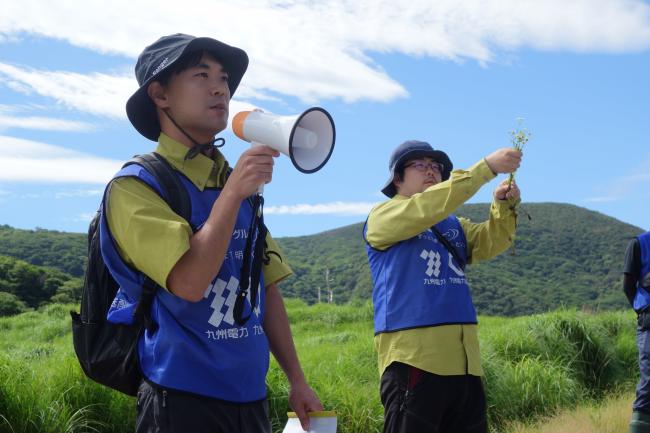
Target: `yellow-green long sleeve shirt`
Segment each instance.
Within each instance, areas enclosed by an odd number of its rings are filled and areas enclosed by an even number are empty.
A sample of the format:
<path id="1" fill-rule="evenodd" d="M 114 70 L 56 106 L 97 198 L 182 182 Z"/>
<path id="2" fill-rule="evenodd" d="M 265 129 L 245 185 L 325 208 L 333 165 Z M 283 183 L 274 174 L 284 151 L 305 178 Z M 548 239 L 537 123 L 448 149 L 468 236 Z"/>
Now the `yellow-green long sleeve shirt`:
<path id="1" fill-rule="evenodd" d="M 166 288 L 167 277 L 175 265 L 190 247 L 191 228 L 188 222 L 174 212 L 156 192 L 142 181 L 132 177 L 127 177 L 114 180 L 110 188 L 107 209 L 107 221 L 120 255 L 125 262 L 144 273 L 161 286 Z M 184 159 L 188 148 L 182 144 L 161 133 L 156 151 L 165 158 L 173 167 L 184 175 L 201 191 L 208 187 L 224 187 L 228 165 L 221 153 L 216 151 L 213 160 L 202 154 L 188 160 Z M 278 282 L 292 274 L 290 269 L 279 247 L 268 233 L 266 241 L 269 250 L 276 252 L 279 256 L 269 255 L 271 262 L 263 267 L 263 271 L 266 285 Z"/>
<path id="2" fill-rule="evenodd" d="M 399 242 L 416 236 L 447 217 L 472 196 L 486 183 L 496 176 L 482 159 L 468 170 L 456 170 L 452 172 L 449 180 L 431 186 L 421 193 L 408 197 L 396 195 L 392 199 L 378 205 L 371 211 L 367 223 L 366 240 L 375 249 L 384 250 Z M 444 325 L 376 334 L 375 339 L 380 374 L 393 362 L 401 362 L 438 375 L 462 375 L 467 374 L 479 376 L 483 374 L 480 361 L 477 325 Z M 493 200 L 488 220 L 481 223 L 474 223 L 465 218 L 458 218 L 466 236 L 470 264 L 491 258 L 506 250 L 510 246 L 515 230 L 516 216 L 509 201 Z"/>

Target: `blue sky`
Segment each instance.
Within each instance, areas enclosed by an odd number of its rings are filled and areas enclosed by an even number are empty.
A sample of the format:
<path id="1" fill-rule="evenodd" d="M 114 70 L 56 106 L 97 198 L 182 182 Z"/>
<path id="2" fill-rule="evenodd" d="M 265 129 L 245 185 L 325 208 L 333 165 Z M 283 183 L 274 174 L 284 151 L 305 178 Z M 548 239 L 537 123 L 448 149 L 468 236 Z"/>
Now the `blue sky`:
<path id="1" fill-rule="evenodd" d="M 384 199 L 379 192 L 388 175 L 387 162 L 392 149 L 406 139 L 420 139 L 448 152 L 456 168 L 465 168 L 497 148 L 510 145 L 508 132 L 517 127 L 518 116 L 532 133 L 518 177 L 524 202 L 564 202 L 592 209 L 649 230 L 650 222 L 650 2 L 637 0 L 515 1 L 286 1 L 224 2 L 199 0 L 181 8 L 178 2 L 131 2 L 115 0 L 108 10 L 104 2 L 70 1 L 63 6 L 32 0 L 0 0 L 0 165 L 0 223 L 26 229 L 41 228 L 83 232 L 100 201 L 104 185 L 121 163 L 135 154 L 153 150 L 155 144 L 140 136 L 127 121 L 123 105 L 137 86 L 132 69 L 141 50 L 162 35 L 179 32 L 212 37 L 246 49 L 252 62 L 231 105 L 231 114 L 253 107 L 283 115 L 297 114 L 311 106 L 322 106 L 333 115 L 338 139 L 330 161 L 321 171 L 307 176 L 295 170 L 286 156 L 277 161 L 273 182 L 265 187 L 266 221 L 275 236 L 305 235 L 362 221 L 372 205 Z M 247 145 L 228 130 L 221 135 L 227 140 L 224 152 L 233 165 Z M 472 197 L 471 202 L 489 202 L 496 180 Z"/>

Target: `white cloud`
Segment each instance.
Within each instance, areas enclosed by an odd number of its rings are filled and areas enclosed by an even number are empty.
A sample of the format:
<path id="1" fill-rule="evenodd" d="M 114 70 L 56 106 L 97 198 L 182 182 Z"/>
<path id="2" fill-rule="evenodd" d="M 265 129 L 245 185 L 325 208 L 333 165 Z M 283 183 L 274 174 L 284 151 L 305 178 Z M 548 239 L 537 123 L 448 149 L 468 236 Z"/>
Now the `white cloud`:
<path id="1" fill-rule="evenodd" d="M 407 94 L 403 88 L 379 68 L 371 63 L 348 37 L 360 18 L 350 14 L 333 4 L 340 16 L 329 17 L 330 6 L 326 3 L 313 6 L 296 2 L 278 4 L 274 2 L 231 2 L 198 0 L 188 7 L 175 2 L 133 1 L 117 0 L 108 9 L 103 2 L 83 1 L 69 1 L 63 5 L 51 6 L 44 15 L 41 0 L 27 0 L 18 4 L 9 0 L 3 2 L 0 26 L 4 35 L 34 34 L 64 41 L 100 52 L 136 57 L 144 47 L 162 35 L 178 32 L 212 36 L 246 49 L 251 57 L 251 66 L 242 86 L 243 95 L 249 87 L 251 92 L 264 93 L 268 91 L 297 96 L 306 101 L 314 101 L 321 98 L 338 97 L 351 101 L 359 99 L 387 100 Z M 75 25 L 66 26 L 60 24 L 69 21 L 73 15 Z M 346 30 L 340 35 L 335 32 Z"/>
<path id="2" fill-rule="evenodd" d="M 291 205 L 269 206 L 264 208 L 264 213 L 269 215 L 273 214 L 278 215 L 307 215 L 324 214 L 345 216 L 362 215 L 367 215 L 376 203 L 362 202 L 345 202 L 338 201 L 334 202 L 318 204 L 301 204 Z"/>
<path id="3" fill-rule="evenodd" d="M 631 174 L 619 177 L 610 182 L 605 188 L 599 188 L 600 195 L 584 199 L 584 202 L 595 203 L 601 203 L 616 202 L 626 200 L 632 197 L 638 197 L 647 196 L 647 193 L 650 189 L 650 174 L 647 169 L 650 165 L 650 157 L 649 157 L 636 167 L 630 170 Z"/>
<path id="4" fill-rule="evenodd" d="M 89 212 L 87 213 L 83 213 L 79 214 L 72 218 L 73 223 L 74 222 L 90 222 L 95 215 L 97 213 L 93 212 Z"/>
<path id="5" fill-rule="evenodd" d="M 96 115 L 119 119 L 126 119 L 125 105 L 127 100 L 137 88 L 137 82 L 133 77 L 109 75 L 99 73 L 83 74 L 60 71 L 39 70 L 28 67 L 20 67 L 0 62 L 0 78 L 5 78 L 5 84 L 13 86 L 29 93 L 35 93 L 45 97 L 52 98 L 65 107 Z M 30 127 L 34 129 L 71 130 L 82 131 L 92 127 L 85 123 L 52 119 L 46 122 L 49 128 L 39 127 L 39 122 L 46 119 L 41 117 L 23 119 L 22 122 L 15 118 L 7 118 L 5 122 L 15 127 Z M 230 113 L 246 110 L 257 108 L 249 103 L 233 100 L 230 105 Z M 0 127 L 4 126 L 1 114 L 14 108 L 7 105 L 0 105 Z"/>
<path id="6" fill-rule="evenodd" d="M 499 52 L 528 47 L 542 50 L 619 53 L 650 49 L 650 5 L 641 0 L 472 0 L 415 0 L 405 1 L 383 0 L 266 0 L 229 2 L 210 0 L 195 0 L 190 7 L 177 2 L 114 0 L 109 8 L 101 1 L 77 0 L 54 3 L 44 12 L 42 0 L 0 0 L 0 43 L 11 43 L 27 34 L 60 40 L 98 52 L 136 58 L 143 48 L 162 35 L 177 32 L 211 36 L 244 48 L 252 61 L 236 97 L 241 99 L 276 100 L 282 95 L 294 96 L 310 103 L 329 98 L 339 98 L 349 102 L 361 100 L 388 101 L 407 96 L 407 90 L 369 57 L 374 53 L 398 53 L 455 60 L 472 59 L 484 64 L 495 60 Z M 49 71 L 0 63 L 0 77 L 14 90 L 53 98 L 62 105 L 93 114 L 124 119 L 124 102 L 137 87 L 131 72 L 117 75 L 98 72 L 87 74 L 64 71 Z M 230 112 L 242 110 L 235 103 Z"/>
<path id="7" fill-rule="evenodd" d="M 493 60 L 497 50 L 511 50 L 526 46 L 536 49 L 585 52 L 626 52 L 650 49 L 650 5 L 641 0 L 480 0 L 399 1 L 389 0 L 297 0 L 237 1 L 195 0 L 190 7 L 177 2 L 114 0 L 109 8 L 101 1 L 75 0 L 53 4 L 43 13 L 43 0 L 1 0 L 0 37 L 13 38 L 31 34 L 62 40 L 74 45 L 105 53 L 136 57 L 143 47 L 162 35 L 177 32 L 211 36 L 246 49 L 251 59 L 251 66 L 243 84 L 242 93 L 265 95 L 267 91 L 296 96 L 306 101 L 328 98 L 341 98 L 348 101 L 363 99 L 386 101 L 406 95 L 406 90 L 368 57 L 373 52 L 385 53 L 390 52 L 447 59 L 473 59 L 483 63 Z M 63 25 L 73 18 L 75 25 Z"/>
<path id="8" fill-rule="evenodd" d="M 82 190 L 76 189 L 78 190 L 60 191 L 55 193 L 54 196 L 56 199 L 67 198 L 82 197 L 99 196 L 103 194 L 104 190 L 102 189 L 90 189 Z"/>
<path id="9" fill-rule="evenodd" d="M 121 166 L 123 162 L 98 157 L 43 143 L 0 135 L 0 181 L 37 182 L 82 183 L 106 184 Z"/>
<path id="10" fill-rule="evenodd" d="M 41 110 L 47 110 L 51 111 L 51 107 L 43 105 L 34 104 L 33 102 L 28 104 L 16 104 L 14 105 L 0 104 L 0 115 L 4 114 L 9 115 L 13 115 L 19 113 L 26 113 Z"/>
<path id="11" fill-rule="evenodd" d="M 77 121 L 30 115 L 26 116 L 22 113 L 29 113 L 46 110 L 51 111 L 51 109 L 32 104 L 28 105 L 12 105 L 0 104 L 0 131 L 8 129 L 15 129 L 19 128 L 37 130 L 62 131 L 91 131 L 96 128 L 89 123 Z"/>
<path id="12" fill-rule="evenodd" d="M 19 128 L 37 130 L 62 131 L 89 131 L 93 130 L 93 125 L 83 122 L 51 118 L 35 116 L 23 117 L 8 116 L 0 115 L 0 130 L 7 129 L 15 129 Z"/>
<path id="13" fill-rule="evenodd" d="M 6 79 L 8 84 L 12 83 L 19 88 L 28 89 L 29 92 L 54 99 L 67 107 L 94 114 L 115 118 L 125 118 L 124 108 L 126 100 L 137 88 L 137 82 L 131 77 L 109 75 L 100 73 L 84 74 L 70 72 L 38 70 L 27 67 L 19 67 L 0 62 L 0 75 Z"/>

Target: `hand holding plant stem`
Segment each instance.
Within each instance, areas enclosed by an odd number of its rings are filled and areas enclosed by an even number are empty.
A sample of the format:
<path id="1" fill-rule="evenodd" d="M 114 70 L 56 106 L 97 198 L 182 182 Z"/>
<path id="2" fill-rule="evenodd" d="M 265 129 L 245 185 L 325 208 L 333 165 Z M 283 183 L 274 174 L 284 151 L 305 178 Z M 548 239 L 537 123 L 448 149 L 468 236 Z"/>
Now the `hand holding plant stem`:
<path id="1" fill-rule="evenodd" d="M 510 131 L 511 141 L 515 149 L 521 152 L 529 140 L 532 134 L 525 128 L 521 128 L 524 119 L 520 117 L 517 119 L 518 127 L 516 130 Z M 513 180 L 515 176 L 515 172 L 509 173 L 508 186 L 507 191 L 511 189 Z M 517 203 L 511 203 L 511 209 L 516 213 Z M 522 208 L 520 208 L 530 221 L 532 219 L 530 215 Z M 515 244 L 513 239 L 512 248 L 512 254 L 515 255 Z"/>

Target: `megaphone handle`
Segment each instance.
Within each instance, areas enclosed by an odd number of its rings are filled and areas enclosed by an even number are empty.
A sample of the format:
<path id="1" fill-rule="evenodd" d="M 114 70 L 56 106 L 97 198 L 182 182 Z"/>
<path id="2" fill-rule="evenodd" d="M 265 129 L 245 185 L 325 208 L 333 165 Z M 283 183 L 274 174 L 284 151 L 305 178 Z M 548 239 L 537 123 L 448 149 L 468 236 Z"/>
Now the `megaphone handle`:
<path id="1" fill-rule="evenodd" d="M 263 195 L 264 189 L 264 183 L 263 183 L 259 185 L 257 192 L 258 193 L 256 194 Z M 260 146 L 264 144 L 255 141 L 251 141 L 251 147 Z"/>

